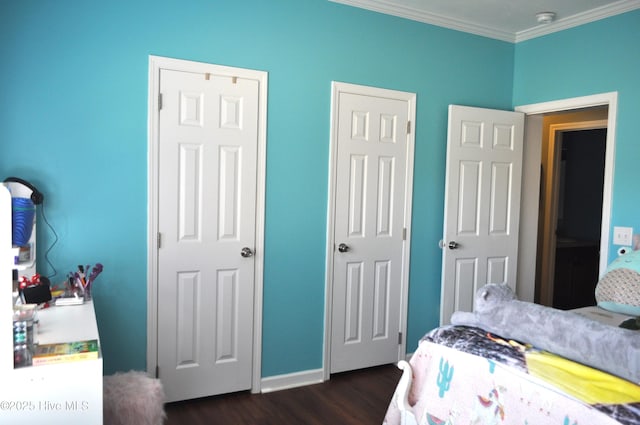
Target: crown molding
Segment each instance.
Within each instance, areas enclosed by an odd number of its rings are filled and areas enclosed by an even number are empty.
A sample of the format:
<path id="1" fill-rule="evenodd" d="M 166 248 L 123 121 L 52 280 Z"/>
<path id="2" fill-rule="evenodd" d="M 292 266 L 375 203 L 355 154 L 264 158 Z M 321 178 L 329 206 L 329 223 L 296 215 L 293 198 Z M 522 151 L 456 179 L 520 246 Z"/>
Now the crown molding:
<path id="1" fill-rule="evenodd" d="M 509 32 L 483 26 L 470 22 L 428 12 L 409 7 L 396 4 L 383 0 L 328 0 L 330 1 L 395 16 L 451 29 L 505 41 L 511 42 L 515 42 L 515 34 Z"/>
<path id="2" fill-rule="evenodd" d="M 621 0 L 617 2 L 558 20 L 553 23 L 545 25 L 539 25 L 532 28 L 514 33 L 480 25 L 470 22 L 428 12 L 405 6 L 400 5 L 384 0 L 328 0 L 330 1 L 412 20 L 508 42 L 516 43 L 556 32 L 627 12 L 640 8 L 640 0 Z"/>
<path id="3" fill-rule="evenodd" d="M 624 13 L 640 8 L 640 0 L 620 0 L 620 1 L 584 12 L 560 19 L 550 24 L 535 27 L 515 33 L 515 41 L 516 43 L 571 28 Z"/>

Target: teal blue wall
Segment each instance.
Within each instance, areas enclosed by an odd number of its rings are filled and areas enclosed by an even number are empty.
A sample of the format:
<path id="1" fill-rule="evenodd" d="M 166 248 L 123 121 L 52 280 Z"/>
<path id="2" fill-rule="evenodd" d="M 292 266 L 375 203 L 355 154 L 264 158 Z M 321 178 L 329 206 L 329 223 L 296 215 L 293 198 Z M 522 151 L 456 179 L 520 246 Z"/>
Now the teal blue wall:
<path id="1" fill-rule="evenodd" d="M 106 268 L 94 291 L 106 372 L 146 368 L 147 253 L 147 117 L 148 55 L 156 55 L 268 71 L 269 77 L 267 173 L 263 337 L 263 377 L 322 367 L 330 96 L 331 80 L 417 92 L 417 110 L 412 255 L 408 327 L 409 352 L 414 350 L 420 336 L 437 325 L 439 314 L 441 253 L 437 245 L 442 233 L 447 109 L 449 103 L 503 108 L 512 106 L 514 45 L 320 0 L 245 0 L 137 1 L 25 0 L 0 2 L 0 179 L 13 174 L 32 181 L 46 196 L 45 212 L 60 238 L 48 256 L 58 272 L 55 281 L 80 263 L 103 262 Z M 42 255 L 54 236 L 39 220 L 39 271 L 52 274 Z M 518 91 L 518 99 L 531 97 Z M 290 247 L 303 247 L 303 255 Z"/>
<path id="2" fill-rule="evenodd" d="M 514 45 L 348 7 L 323 0 L 225 1 L 157 2 L 116 0 L 99 4 L 66 0 L 56 2 L 28 0 L 0 3 L 0 179 L 13 174 L 31 180 L 46 195 L 45 212 L 60 239 L 48 255 L 60 277 L 80 263 L 104 262 L 105 270 L 94 290 L 105 360 L 105 372 L 146 368 L 146 179 L 148 58 L 150 54 L 268 71 L 269 77 L 267 175 L 263 337 L 263 377 L 322 367 L 330 84 L 334 80 L 414 92 L 418 94 L 412 248 L 408 329 L 409 352 L 421 335 L 438 324 L 441 256 L 437 244 L 442 232 L 442 221 L 447 105 L 451 103 L 500 108 L 612 91 L 619 91 L 613 224 L 640 228 L 634 178 L 640 151 L 634 124 L 640 112 L 640 53 L 640 10 Z M 39 220 L 39 268 L 45 275 L 54 272 L 42 255 L 54 236 Z M 305 255 L 293 255 L 290 246 L 305 246 Z"/>
<path id="3" fill-rule="evenodd" d="M 612 226 L 629 226 L 634 228 L 636 233 L 640 233 L 640 200 L 638 194 L 637 174 L 640 152 L 638 124 L 640 115 L 640 9 L 631 12 L 517 44 L 515 48 L 514 105 L 521 105 L 608 92 L 618 92 L 618 106 L 616 136 L 614 182 L 612 213 Z M 617 247 L 611 245 L 610 260 L 617 256 Z"/>

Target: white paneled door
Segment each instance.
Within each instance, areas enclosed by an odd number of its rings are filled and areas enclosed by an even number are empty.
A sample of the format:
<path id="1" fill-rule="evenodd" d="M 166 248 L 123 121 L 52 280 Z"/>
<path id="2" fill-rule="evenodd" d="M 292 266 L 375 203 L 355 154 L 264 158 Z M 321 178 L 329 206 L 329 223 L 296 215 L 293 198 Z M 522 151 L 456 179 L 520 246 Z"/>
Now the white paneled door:
<path id="1" fill-rule="evenodd" d="M 168 402 L 248 389 L 252 387 L 252 364 L 254 348 L 254 282 L 256 227 L 256 170 L 258 145 L 259 81 L 226 74 L 187 72 L 161 69 L 160 74 L 161 108 L 159 114 L 158 228 L 160 237 L 158 253 L 158 297 L 157 364 Z"/>
<path id="2" fill-rule="evenodd" d="M 336 155 L 335 168 L 334 235 L 330 371 L 333 373 L 395 362 L 399 358 L 400 334 L 403 318 L 402 307 L 403 281 L 406 281 L 405 268 L 407 220 L 407 188 L 410 183 L 412 171 L 407 165 L 411 150 L 409 120 L 413 110 L 410 94 L 357 86 L 341 85 L 334 93 L 334 131 Z"/>
<path id="3" fill-rule="evenodd" d="M 472 311 L 475 291 L 486 283 L 508 283 L 515 291 L 516 277 L 522 170 L 524 113 L 451 105 L 449 111 L 444 222 L 442 284 L 441 323 L 448 324 L 453 311 Z"/>

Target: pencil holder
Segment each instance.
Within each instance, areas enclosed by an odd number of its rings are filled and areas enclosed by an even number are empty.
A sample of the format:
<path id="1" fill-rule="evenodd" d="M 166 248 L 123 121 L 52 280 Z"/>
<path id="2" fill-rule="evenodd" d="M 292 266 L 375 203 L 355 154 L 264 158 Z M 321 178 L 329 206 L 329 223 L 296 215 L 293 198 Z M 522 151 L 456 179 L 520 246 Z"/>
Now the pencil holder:
<path id="1" fill-rule="evenodd" d="M 92 299 L 92 285 L 91 283 L 87 283 L 87 284 L 84 288 L 84 298 L 85 302 L 91 301 Z"/>

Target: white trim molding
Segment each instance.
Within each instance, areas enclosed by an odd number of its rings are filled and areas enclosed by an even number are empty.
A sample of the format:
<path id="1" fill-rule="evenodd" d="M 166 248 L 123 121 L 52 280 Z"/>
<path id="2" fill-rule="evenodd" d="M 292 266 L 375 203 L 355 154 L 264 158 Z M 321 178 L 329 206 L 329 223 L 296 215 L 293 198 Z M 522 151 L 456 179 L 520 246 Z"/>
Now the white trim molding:
<path id="1" fill-rule="evenodd" d="M 513 33 L 483 26 L 471 22 L 437 14 L 398 4 L 390 1 L 380 0 L 328 0 L 330 1 L 394 16 L 408 19 L 437 26 L 469 33 L 509 42 L 515 42 L 515 36 Z"/>
<path id="2" fill-rule="evenodd" d="M 515 43 L 531 39 L 585 24 L 624 13 L 640 8 L 640 0 L 620 0 L 620 1 L 593 9 L 588 11 L 564 18 L 558 20 L 548 25 L 539 26 L 529 29 L 517 32 L 515 35 Z"/>
<path id="3" fill-rule="evenodd" d="M 261 383 L 262 393 L 266 393 L 283 390 L 309 385 L 316 384 L 324 382 L 323 375 L 324 377 L 323 369 L 317 369 L 313 370 L 310 370 L 286 374 L 263 378 Z"/>
<path id="4" fill-rule="evenodd" d="M 622 0 L 570 16 L 559 19 L 551 24 L 543 25 L 537 25 L 532 28 L 516 32 L 515 33 L 448 16 L 441 15 L 422 9 L 418 9 L 389 0 L 328 0 L 330 1 L 416 21 L 504 41 L 514 43 L 542 36 L 627 12 L 640 8 L 640 0 Z"/>
<path id="5" fill-rule="evenodd" d="M 608 263 L 611 227 L 611 216 L 613 200 L 613 188 L 614 180 L 616 128 L 618 95 L 617 91 L 605 93 L 527 105 L 517 106 L 515 110 L 529 115 L 533 115 L 572 110 L 601 106 L 608 106 L 608 110 L 604 177 L 600 252 L 599 276 L 602 276 L 606 270 Z"/>

